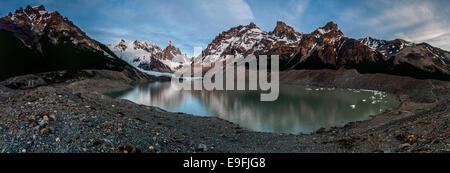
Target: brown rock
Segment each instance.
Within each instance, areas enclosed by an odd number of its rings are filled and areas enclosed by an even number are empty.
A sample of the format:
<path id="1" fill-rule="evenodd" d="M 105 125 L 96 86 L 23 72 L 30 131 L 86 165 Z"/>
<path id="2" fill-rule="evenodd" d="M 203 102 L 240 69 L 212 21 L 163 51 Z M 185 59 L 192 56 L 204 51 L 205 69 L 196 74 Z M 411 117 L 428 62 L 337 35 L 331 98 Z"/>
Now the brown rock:
<path id="1" fill-rule="evenodd" d="M 127 145 L 120 146 L 116 149 L 120 152 L 127 153 L 141 153 L 141 150 L 132 145 L 127 144 Z"/>
<path id="2" fill-rule="evenodd" d="M 44 128 L 40 130 L 40 134 L 42 135 L 50 133 L 48 132 L 50 131 L 46 128 Z"/>
<path id="3" fill-rule="evenodd" d="M 406 142 L 407 142 L 411 144 L 418 142 L 417 141 L 417 137 L 414 135 L 409 135 L 406 140 Z"/>
<path id="4" fill-rule="evenodd" d="M 51 114 L 50 117 L 52 120 L 56 120 L 56 114 Z"/>
<path id="5" fill-rule="evenodd" d="M 99 139 L 95 139 L 97 140 L 94 140 L 93 145 L 99 145 L 103 143 L 103 141 Z"/>
<path id="6" fill-rule="evenodd" d="M 31 115 L 29 118 L 29 121 L 35 121 L 35 116 Z"/>

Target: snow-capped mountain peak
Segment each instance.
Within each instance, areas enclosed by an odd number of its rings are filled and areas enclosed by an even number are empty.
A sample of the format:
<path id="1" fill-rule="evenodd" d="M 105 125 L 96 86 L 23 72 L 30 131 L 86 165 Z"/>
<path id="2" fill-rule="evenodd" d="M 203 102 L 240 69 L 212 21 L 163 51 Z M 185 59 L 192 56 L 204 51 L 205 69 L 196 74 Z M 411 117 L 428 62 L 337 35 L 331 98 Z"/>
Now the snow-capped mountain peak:
<path id="1" fill-rule="evenodd" d="M 319 31 L 323 34 L 328 33 L 332 31 L 339 31 L 338 25 L 331 21 L 327 23 L 324 27 L 321 27 L 317 30 Z"/>
<path id="2" fill-rule="evenodd" d="M 383 56 L 388 57 L 394 54 L 399 52 L 405 48 L 408 47 L 413 46 L 413 43 L 400 39 L 391 40 L 391 41 L 376 39 L 371 37 L 367 37 L 365 38 L 359 39 L 360 42 L 365 45 L 372 49 L 372 50 L 380 52 Z"/>
<path id="3" fill-rule="evenodd" d="M 190 59 L 185 56 L 181 53 L 180 49 L 175 47 L 170 41 L 168 45 L 165 49 L 161 49 L 160 47 L 155 44 L 150 43 L 143 41 L 137 41 L 127 42 L 122 39 L 116 45 L 107 45 L 114 53 L 122 59 L 126 61 L 141 70 L 146 71 L 172 72 L 181 67 L 190 64 Z"/>
<path id="4" fill-rule="evenodd" d="M 183 55 L 180 49 L 172 45 L 172 44 L 170 40 L 168 44 L 166 47 L 163 51 L 162 59 L 163 58 L 165 60 L 172 60 L 177 56 Z"/>
<path id="5" fill-rule="evenodd" d="M 268 34 L 260 29 L 253 23 L 248 24 L 250 25 L 243 26 L 241 25 L 237 27 L 231 28 L 230 30 L 223 32 L 216 37 L 213 42 L 209 44 L 205 51 L 203 52 L 203 56 L 222 56 L 231 54 L 232 55 L 238 52 L 238 53 L 247 51 L 253 47 L 256 42 L 258 42 Z"/>
<path id="6" fill-rule="evenodd" d="M 378 48 L 383 46 L 387 44 L 387 41 L 385 40 L 381 40 L 375 39 L 371 37 L 365 37 L 367 38 L 360 39 L 360 42 L 369 47 L 373 50 L 377 50 Z"/>
<path id="7" fill-rule="evenodd" d="M 317 38 L 321 38 L 326 42 L 332 44 L 339 40 L 344 36 L 342 32 L 339 30 L 338 25 L 333 22 L 328 22 L 325 26 L 321 27 L 320 27 L 313 32 L 312 35 Z"/>
<path id="8" fill-rule="evenodd" d="M 218 35 L 208 46 L 203 52 L 203 64 L 206 65 L 212 62 L 225 60 L 227 55 L 234 55 L 238 54 L 246 56 L 250 54 L 266 54 L 274 51 L 289 50 L 291 51 L 301 43 L 309 45 L 309 41 L 311 43 L 308 49 L 312 49 L 319 45 L 323 45 L 322 41 L 332 45 L 343 37 L 343 33 L 338 29 L 337 25 L 331 22 L 310 34 L 306 34 L 295 31 L 292 27 L 280 21 L 278 21 L 276 26 L 272 32 L 265 32 L 259 29 L 253 22 L 248 25 L 235 27 Z"/>
<path id="9" fill-rule="evenodd" d="M 242 25 L 235 27 L 223 32 L 216 37 L 208 46 L 202 53 L 203 57 L 202 64 L 206 65 L 212 62 L 221 61 L 225 60 L 227 55 L 238 55 L 238 54 L 246 56 L 254 53 L 258 51 L 266 50 L 267 48 L 279 43 L 286 44 L 291 44 L 298 43 L 302 38 L 302 33 L 297 32 L 291 27 L 282 22 L 277 22 L 277 25 L 274 30 L 270 33 L 263 31 L 259 28 L 253 22 L 248 25 Z"/>

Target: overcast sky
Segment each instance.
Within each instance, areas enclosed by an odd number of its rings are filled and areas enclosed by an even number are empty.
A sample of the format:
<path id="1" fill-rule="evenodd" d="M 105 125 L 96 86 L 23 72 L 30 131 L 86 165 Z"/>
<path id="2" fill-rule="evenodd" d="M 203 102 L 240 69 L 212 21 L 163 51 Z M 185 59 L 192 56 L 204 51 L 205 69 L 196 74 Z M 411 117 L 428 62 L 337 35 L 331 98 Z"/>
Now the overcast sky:
<path id="1" fill-rule="evenodd" d="M 382 39 L 391 39 L 400 38 L 416 42 L 427 42 L 434 46 L 450 50 L 450 0 L 444 0 L 339 0 L 220 0 L 0 0 L 0 15 L 5 16 L 11 11 L 27 5 L 45 5 L 48 11 L 58 11 L 71 20 L 91 37 L 106 44 L 117 43 L 121 38 L 127 41 L 140 40 L 158 44 L 164 48 L 169 40 L 187 54 L 192 55 L 195 46 L 200 46 L 204 48 L 220 33 L 232 27 L 239 25 L 246 25 L 253 22 L 264 31 L 272 31 L 279 19 L 301 32 L 309 33 L 331 21 L 337 23 L 344 34 L 349 37 L 358 38 L 369 36 Z"/>

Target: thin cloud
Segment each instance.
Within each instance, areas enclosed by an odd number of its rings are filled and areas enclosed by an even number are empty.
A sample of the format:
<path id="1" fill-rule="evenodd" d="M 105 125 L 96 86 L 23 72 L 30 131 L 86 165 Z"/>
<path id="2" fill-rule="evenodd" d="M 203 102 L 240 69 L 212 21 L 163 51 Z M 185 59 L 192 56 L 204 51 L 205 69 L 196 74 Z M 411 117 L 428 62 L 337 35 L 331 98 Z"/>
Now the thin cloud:
<path id="1" fill-rule="evenodd" d="M 163 46 L 170 40 L 184 52 L 192 55 L 194 46 L 206 47 L 219 33 L 237 25 L 245 25 L 253 21 L 263 30 L 270 31 L 274 28 L 277 20 L 283 21 L 290 25 L 300 32 L 310 32 L 330 21 L 337 23 L 346 36 L 356 38 L 369 36 L 389 40 L 400 38 L 416 42 L 426 42 L 438 47 L 450 50 L 449 34 L 450 20 L 449 0 L 380 0 L 374 1 L 342 0 L 338 1 L 328 0 L 319 1 L 301 0 L 282 0 L 278 1 L 264 0 L 175 0 L 166 1 L 146 0 L 121 1 L 101 0 L 78 0 L 68 1 L 46 0 L 1 0 L 0 5 L 0 12 L 5 16 L 9 12 L 27 5 L 35 5 L 44 4 L 49 11 L 57 10 L 63 15 L 70 19 L 91 37 L 107 44 L 115 43 L 121 39 L 146 41 Z"/>
<path id="2" fill-rule="evenodd" d="M 301 0 L 303 1 L 299 1 L 296 7 L 297 16 L 298 15 L 302 15 L 304 13 L 308 6 L 309 2 L 309 0 Z"/>
<path id="3" fill-rule="evenodd" d="M 433 9 L 432 5 L 427 2 L 420 2 L 416 3 L 410 3 L 399 6 L 393 3 L 392 8 L 386 8 L 380 11 L 378 15 L 369 18 L 365 20 L 365 24 L 372 27 L 376 27 L 380 30 L 389 30 L 400 29 L 404 28 L 409 27 L 436 19 L 434 12 L 433 14 Z"/>
<path id="4" fill-rule="evenodd" d="M 361 10 L 354 11 L 352 10 L 347 10 L 339 14 L 340 19 L 347 19 L 347 22 L 354 21 L 360 21 L 352 23 L 353 24 L 352 31 L 360 30 L 370 34 L 363 34 L 369 36 L 373 33 L 384 36 L 386 38 L 392 39 L 399 38 L 415 42 L 426 42 L 432 45 L 445 49 L 450 50 L 450 42 L 444 40 L 449 38 L 450 33 L 449 26 L 450 28 L 449 16 L 444 13 L 442 5 L 443 1 L 423 1 L 413 0 L 405 1 L 401 0 L 393 1 L 385 1 L 381 0 L 376 2 L 367 2 L 361 5 L 359 9 L 364 9 L 367 11 Z"/>
<path id="5" fill-rule="evenodd" d="M 424 25 L 419 26 L 407 32 L 400 32 L 396 34 L 397 37 L 402 38 L 416 42 L 426 42 L 434 46 L 435 46 L 448 50 L 450 50 L 450 46 L 449 42 L 450 38 L 450 30 L 447 28 L 450 28 L 450 25 L 446 23 L 439 22 L 435 22 L 431 21 L 432 22 L 428 22 Z"/>

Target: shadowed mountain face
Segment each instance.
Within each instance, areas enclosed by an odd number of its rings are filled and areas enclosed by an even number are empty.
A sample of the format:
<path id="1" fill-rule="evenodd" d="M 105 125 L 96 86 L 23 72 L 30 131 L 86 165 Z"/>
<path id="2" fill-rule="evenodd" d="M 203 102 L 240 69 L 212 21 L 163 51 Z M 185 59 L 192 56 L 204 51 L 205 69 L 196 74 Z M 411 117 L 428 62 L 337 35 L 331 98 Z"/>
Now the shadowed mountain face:
<path id="1" fill-rule="evenodd" d="M 60 70 L 103 69 L 121 71 L 130 67 L 126 62 L 118 58 L 104 45 L 90 38 L 69 20 L 63 17 L 57 12 L 47 12 L 43 6 L 32 7 L 28 6 L 24 9 L 20 9 L 0 19 L 0 80 L 14 76 L 27 74 Z"/>
<path id="2" fill-rule="evenodd" d="M 409 76 L 417 78 L 432 78 L 446 80 L 450 80 L 450 53 L 444 50 L 433 47 L 425 43 L 417 44 L 412 43 L 399 39 L 390 41 L 367 38 L 358 40 L 346 37 L 343 34 L 338 28 L 337 24 L 330 22 L 311 33 L 301 33 L 296 31 L 291 27 L 282 22 L 278 22 L 273 32 L 265 32 L 260 30 L 253 22 L 246 26 L 241 26 L 235 27 L 218 35 L 208 46 L 202 53 L 203 57 L 195 57 L 202 58 L 203 63 L 197 65 L 208 66 L 208 63 L 226 60 L 226 55 L 236 55 L 240 54 L 246 56 L 251 54 L 260 55 L 280 55 L 280 70 L 303 69 L 355 69 L 362 73 L 384 73 Z"/>

